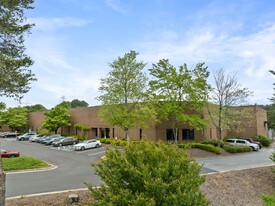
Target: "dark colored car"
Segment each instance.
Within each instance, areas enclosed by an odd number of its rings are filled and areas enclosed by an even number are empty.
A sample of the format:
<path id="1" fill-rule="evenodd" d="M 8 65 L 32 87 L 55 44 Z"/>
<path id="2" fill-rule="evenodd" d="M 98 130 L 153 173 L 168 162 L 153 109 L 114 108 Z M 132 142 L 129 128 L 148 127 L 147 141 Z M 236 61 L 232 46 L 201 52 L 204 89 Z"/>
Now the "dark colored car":
<path id="1" fill-rule="evenodd" d="M 20 155 L 20 153 L 16 151 L 9 151 L 4 149 L 0 149 L 1 157 L 4 158 L 8 158 L 19 157 Z"/>
<path id="2" fill-rule="evenodd" d="M 53 135 L 47 136 L 47 137 L 42 139 L 40 143 L 45 144 L 47 144 L 45 143 L 53 139 L 54 138 L 61 136 L 59 134 L 55 134 Z"/>
<path id="3" fill-rule="evenodd" d="M 55 137 L 45 141 L 44 142 L 45 145 L 50 145 L 54 143 L 55 142 L 59 141 L 65 137 L 60 136 L 56 136 L 58 137 Z"/>
<path id="4" fill-rule="evenodd" d="M 256 141 L 255 141 L 251 138 L 242 137 L 239 139 L 243 139 L 249 141 L 251 143 L 258 144 L 260 149 L 262 148 L 262 144 L 260 142 Z"/>
<path id="5" fill-rule="evenodd" d="M 52 145 L 56 147 L 59 146 L 73 145 L 78 143 L 78 140 L 76 138 L 68 137 L 66 138 L 59 140 L 61 141 L 53 142 Z"/>

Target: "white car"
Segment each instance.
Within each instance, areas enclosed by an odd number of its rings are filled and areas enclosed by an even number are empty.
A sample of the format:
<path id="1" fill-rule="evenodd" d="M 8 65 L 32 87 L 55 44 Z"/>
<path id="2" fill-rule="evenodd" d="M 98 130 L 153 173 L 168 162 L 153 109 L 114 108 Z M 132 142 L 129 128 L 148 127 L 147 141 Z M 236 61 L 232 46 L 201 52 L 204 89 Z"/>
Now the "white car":
<path id="1" fill-rule="evenodd" d="M 258 144 L 250 143 L 249 141 L 242 139 L 227 139 L 226 143 L 237 146 L 247 146 L 251 147 L 252 150 L 257 151 L 259 150 L 259 146 Z"/>
<path id="2" fill-rule="evenodd" d="M 74 144 L 74 149 L 77 150 L 83 150 L 91 148 L 97 148 L 101 146 L 101 142 L 99 140 L 93 139 L 89 139 L 91 140 L 85 140 L 82 142 L 75 145 Z"/>

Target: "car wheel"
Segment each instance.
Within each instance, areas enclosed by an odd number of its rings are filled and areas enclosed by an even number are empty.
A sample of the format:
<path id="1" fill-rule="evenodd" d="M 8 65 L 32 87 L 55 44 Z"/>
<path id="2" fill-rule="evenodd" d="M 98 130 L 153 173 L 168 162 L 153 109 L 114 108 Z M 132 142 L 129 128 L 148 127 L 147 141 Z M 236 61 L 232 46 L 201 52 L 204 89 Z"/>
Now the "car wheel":
<path id="1" fill-rule="evenodd" d="M 62 147 L 62 144 L 59 144 L 59 147 Z"/>
<path id="2" fill-rule="evenodd" d="M 99 144 L 96 144 L 95 148 L 99 148 Z"/>
<path id="3" fill-rule="evenodd" d="M 10 155 L 9 158 L 14 158 L 16 156 L 14 155 Z"/>
<path id="4" fill-rule="evenodd" d="M 251 147 L 252 151 L 256 151 L 257 150 L 253 147 Z"/>
<path id="5" fill-rule="evenodd" d="M 85 151 L 85 147 L 81 147 L 82 152 L 84 149 Z"/>

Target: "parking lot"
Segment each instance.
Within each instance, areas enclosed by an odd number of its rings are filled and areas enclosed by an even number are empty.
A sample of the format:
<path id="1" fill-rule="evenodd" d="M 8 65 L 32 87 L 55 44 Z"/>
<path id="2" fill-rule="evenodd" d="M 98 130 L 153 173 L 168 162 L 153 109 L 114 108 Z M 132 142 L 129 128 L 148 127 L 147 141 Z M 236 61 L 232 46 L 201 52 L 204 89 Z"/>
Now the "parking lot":
<path id="1" fill-rule="evenodd" d="M 72 146 L 54 147 L 27 141 L 18 141 L 14 138 L 0 138 L 0 144 L 3 149 L 19 151 L 22 156 L 32 156 L 38 158 L 56 166 L 56 169 L 37 172 L 25 173 L 8 173 L 6 180 L 6 196 L 8 197 L 39 193 L 73 189 L 86 188 L 84 182 L 93 184 L 94 185 L 98 185 L 103 182 L 94 173 L 93 167 L 91 167 L 90 163 L 95 162 L 102 156 L 105 154 L 105 146 L 98 148 L 90 149 L 82 151 L 74 151 Z"/>

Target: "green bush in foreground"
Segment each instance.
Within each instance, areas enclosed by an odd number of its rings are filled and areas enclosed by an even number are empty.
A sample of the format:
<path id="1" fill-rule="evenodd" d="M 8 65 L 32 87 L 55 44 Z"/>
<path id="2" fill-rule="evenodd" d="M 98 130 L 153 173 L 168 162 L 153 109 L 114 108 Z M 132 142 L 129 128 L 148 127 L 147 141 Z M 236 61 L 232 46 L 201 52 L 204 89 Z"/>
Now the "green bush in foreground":
<path id="1" fill-rule="evenodd" d="M 2 160 L 4 171 L 18 170 L 31 169 L 36 169 L 45 167 L 49 166 L 47 163 L 41 160 L 28 156 L 20 156 L 22 157 L 12 158 L 3 158 Z"/>
<path id="2" fill-rule="evenodd" d="M 89 205 L 104 206 L 108 205 L 133 206 L 159 206 L 179 206 L 183 205 L 188 206 L 192 206 L 197 205 L 204 206 L 209 204 L 205 197 L 201 192 L 199 187 L 204 181 L 204 177 L 199 175 L 201 167 L 192 159 L 188 155 L 185 151 L 171 144 L 165 144 L 161 142 L 157 143 L 153 142 L 142 141 L 138 144 L 130 143 L 125 147 L 123 152 L 116 148 L 107 148 L 106 157 L 98 162 L 91 165 L 95 167 L 95 173 L 101 177 L 106 184 L 99 187 L 92 187 L 92 185 L 87 185 L 94 199 Z"/>
<path id="3" fill-rule="evenodd" d="M 233 153 L 238 153 L 247 152 L 251 152 L 252 150 L 250 147 L 246 146 L 237 146 L 226 144 L 224 144 L 223 148 L 226 152 Z"/>

